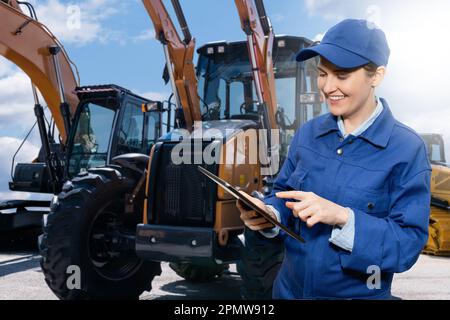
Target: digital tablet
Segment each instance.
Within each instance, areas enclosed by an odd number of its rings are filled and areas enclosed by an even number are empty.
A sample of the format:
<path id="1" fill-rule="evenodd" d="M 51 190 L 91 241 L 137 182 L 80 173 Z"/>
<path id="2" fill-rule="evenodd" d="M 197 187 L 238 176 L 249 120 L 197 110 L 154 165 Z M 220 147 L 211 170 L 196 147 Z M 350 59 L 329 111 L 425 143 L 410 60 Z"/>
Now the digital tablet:
<path id="1" fill-rule="evenodd" d="M 299 235 L 295 233 L 287 227 L 279 222 L 275 219 L 267 212 L 259 207 L 247 196 L 239 192 L 237 188 L 234 187 L 224 180 L 213 174 L 204 168 L 199 166 L 198 167 L 199 171 L 210 179 L 217 184 L 231 195 L 242 202 L 249 210 L 253 210 L 262 216 L 267 220 L 273 224 L 277 226 L 293 238 L 305 244 L 305 240 Z"/>

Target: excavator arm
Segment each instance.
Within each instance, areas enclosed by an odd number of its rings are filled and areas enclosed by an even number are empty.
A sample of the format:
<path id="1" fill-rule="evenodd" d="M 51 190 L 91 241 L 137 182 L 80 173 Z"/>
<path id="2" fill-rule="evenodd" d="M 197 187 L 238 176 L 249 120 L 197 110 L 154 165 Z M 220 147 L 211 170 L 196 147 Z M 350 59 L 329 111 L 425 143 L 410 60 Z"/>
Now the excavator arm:
<path id="1" fill-rule="evenodd" d="M 191 36 L 178 0 L 171 0 L 184 35 L 183 41 L 180 37 L 162 1 L 163 0 L 143 0 L 143 3 L 154 25 L 156 37 L 162 44 L 165 52 L 167 67 L 172 85 L 177 104 L 177 108 L 182 108 L 187 129 L 191 132 L 194 121 L 201 121 L 200 102 L 197 91 L 197 82 L 193 60 L 195 45 L 195 40 Z"/>
<path id="2" fill-rule="evenodd" d="M 253 70 L 253 76 L 255 83 L 256 93 L 260 104 L 265 104 L 267 108 L 267 115 L 270 129 L 276 129 L 277 125 L 276 121 L 277 103 L 275 81 L 272 54 L 274 38 L 274 32 L 267 16 L 265 10 L 262 0 L 235 0 L 236 5 L 241 22 L 242 29 L 246 33 L 250 60 Z"/>
<path id="3" fill-rule="evenodd" d="M 38 88 L 46 102 L 54 119 L 63 143 L 65 143 L 67 136 L 64 117 L 61 107 L 61 103 L 67 103 L 69 107 L 69 116 L 73 117 L 79 100 L 74 92 L 80 81 L 75 76 L 71 67 L 71 63 L 63 47 L 54 35 L 41 23 L 22 13 L 16 0 L 0 0 L 0 20 L 2 24 L 0 31 L 0 54 L 15 64 L 27 74 L 34 85 Z"/>

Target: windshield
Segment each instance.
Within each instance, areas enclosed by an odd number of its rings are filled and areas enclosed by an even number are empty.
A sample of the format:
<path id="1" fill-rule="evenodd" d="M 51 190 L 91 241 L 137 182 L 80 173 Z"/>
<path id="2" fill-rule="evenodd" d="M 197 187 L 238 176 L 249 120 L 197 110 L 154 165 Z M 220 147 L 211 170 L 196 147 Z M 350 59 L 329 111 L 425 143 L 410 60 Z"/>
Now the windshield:
<path id="1" fill-rule="evenodd" d="M 430 145 L 430 161 L 433 162 L 440 162 L 444 163 L 445 161 L 445 160 L 442 156 L 441 145 L 435 143 Z"/>
<path id="2" fill-rule="evenodd" d="M 227 44 L 223 53 L 207 54 L 200 54 L 197 72 L 199 95 L 202 101 L 202 109 L 203 120 L 217 120 L 239 118 L 252 118 L 257 120 L 257 100 L 254 88 L 250 64 L 248 59 L 247 46 L 245 42 Z M 296 61 L 295 58 L 298 48 L 292 46 L 288 47 L 277 46 L 274 50 L 274 70 L 278 110 L 281 114 L 285 127 L 289 129 L 296 129 L 304 122 L 328 111 L 325 103 L 317 102 L 307 104 L 299 102 L 302 93 L 314 93 L 318 95 L 316 61 L 313 60 L 303 64 Z"/>
<path id="3" fill-rule="evenodd" d="M 442 137 L 442 136 L 435 134 L 421 134 L 422 138 L 425 140 L 427 148 L 429 160 L 434 163 L 445 163 L 446 161 L 445 156 L 444 143 Z"/>
<path id="4" fill-rule="evenodd" d="M 80 111 L 77 125 L 75 133 L 73 137 L 73 144 L 69 158 L 69 175 L 72 177 L 83 171 L 93 167 L 101 166 L 106 164 L 109 147 L 110 137 L 112 130 L 115 113 L 115 111 L 111 109 L 92 103 L 88 103 L 83 105 Z"/>
<path id="5" fill-rule="evenodd" d="M 160 112 L 151 112 L 143 113 L 138 101 L 132 101 L 126 103 L 123 109 L 123 114 L 119 125 L 118 123 L 119 131 L 115 144 L 116 148 L 113 155 L 119 155 L 129 153 L 138 153 L 149 154 L 152 147 L 159 135 L 160 119 Z"/>

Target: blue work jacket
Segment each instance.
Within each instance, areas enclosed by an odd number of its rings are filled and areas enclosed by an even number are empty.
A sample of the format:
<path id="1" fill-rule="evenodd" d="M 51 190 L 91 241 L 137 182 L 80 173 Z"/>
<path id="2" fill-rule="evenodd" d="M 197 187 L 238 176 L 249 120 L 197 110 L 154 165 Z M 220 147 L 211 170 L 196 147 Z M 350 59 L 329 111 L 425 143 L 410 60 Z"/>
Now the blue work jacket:
<path id="1" fill-rule="evenodd" d="M 277 209 L 281 217 L 281 222 L 302 235 L 307 242 L 303 244 L 281 232 L 278 237 L 284 237 L 285 257 L 274 284 L 273 297 L 277 299 L 389 299 L 391 295 L 391 285 L 393 274 L 403 272 L 411 268 L 416 261 L 427 240 L 430 208 L 430 182 L 431 168 L 427 155 L 426 147 L 420 136 L 411 129 L 396 120 L 393 116 L 386 101 L 380 98 L 384 108 L 382 112 L 371 126 L 358 137 L 350 135 L 343 139 L 337 124 L 337 118 L 329 113 L 307 122 L 296 133 L 290 145 L 288 156 L 275 182 L 273 192 L 265 199 L 265 203 Z M 355 215 L 355 230 L 353 250 L 349 252 L 329 242 L 333 227 L 320 223 L 311 228 L 292 215 L 292 211 L 285 206 L 285 200 L 276 198 L 275 192 L 287 190 L 297 190 L 312 192 L 341 206 L 351 208 Z"/>

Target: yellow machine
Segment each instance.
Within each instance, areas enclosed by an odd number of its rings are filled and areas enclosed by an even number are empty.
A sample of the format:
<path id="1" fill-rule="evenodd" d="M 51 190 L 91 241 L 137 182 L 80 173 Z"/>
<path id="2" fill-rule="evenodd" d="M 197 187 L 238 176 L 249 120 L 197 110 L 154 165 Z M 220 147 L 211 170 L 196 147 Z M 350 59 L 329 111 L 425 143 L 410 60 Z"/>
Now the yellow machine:
<path id="1" fill-rule="evenodd" d="M 78 74 L 72 70 L 73 65 L 63 47 L 56 37 L 45 26 L 35 19 L 34 11 L 31 5 L 27 4 L 30 11 L 30 17 L 24 14 L 15 0 L 1 0 L 0 5 L 0 20 L 2 25 L 0 29 L 0 54 L 22 69 L 30 78 L 32 91 L 35 103 L 34 108 L 42 144 L 41 152 L 32 163 L 20 163 L 15 166 L 13 180 L 9 186 L 12 191 L 39 192 L 51 192 L 58 189 L 57 185 L 62 185 L 63 161 L 62 153 L 67 142 L 69 124 L 74 115 L 79 100 L 74 91 L 79 84 Z M 49 207 L 50 201 L 18 200 L 0 201 L 0 231 L 11 231 L 24 228 L 40 228 L 42 217 L 49 210 L 35 209 Z M 40 104 L 38 90 L 41 92 L 52 117 L 48 126 L 45 120 L 44 107 Z M 60 136 L 55 138 L 55 126 Z"/>
<path id="2" fill-rule="evenodd" d="M 73 116 L 79 100 L 74 91 L 79 84 L 79 79 L 72 70 L 72 64 L 62 45 L 45 25 L 23 13 L 15 0 L 0 0 L 0 20 L 2 24 L 0 31 L 0 54 L 21 68 L 30 78 L 33 84 L 41 93 L 51 112 L 63 143 L 67 138 L 67 133 L 64 124 L 64 115 L 60 104 L 67 103 L 70 112 L 69 117 Z"/>
<path id="3" fill-rule="evenodd" d="M 73 71 L 71 62 L 62 45 L 46 26 L 38 21 L 32 5 L 22 1 L 0 0 L 0 54 L 15 64 L 30 77 L 35 104 L 34 108 L 42 146 L 38 156 L 30 163 L 20 163 L 15 166 L 12 180 L 9 185 L 10 190 L 17 191 L 56 194 L 60 192 L 64 182 L 89 168 L 112 163 L 115 156 L 132 152 L 147 154 L 154 142 L 162 133 L 162 104 L 140 97 L 125 89 L 114 85 L 80 87 L 77 72 Z M 31 208 L 48 208 L 51 201 L 15 200 L 0 201 L 0 232 L 32 227 L 41 227 L 42 216 L 49 210 L 27 210 Z M 46 123 L 44 109 L 39 100 L 38 90 L 42 95 L 53 118 Z M 30 11 L 30 16 L 24 14 L 18 4 L 27 6 Z M 149 106 L 144 113 L 141 105 Z"/>
<path id="4" fill-rule="evenodd" d="M 450 256 L 450 168 L 446 163 L 444 148 L 444 142 L 442 136 L 437 134 L 421 134 L 426 143 L 428 148 L 429 158 L 432 164 L 431 189 L 431 207 L 429 231 L 429 236 L 428 241 L 423 251 L 425 253 L 435 255 L 443 255 Z"/>
<path id="5" fill-rule="evenodd" d="M 247 290 L 242 294 L 248 298 L 270 298 L 272 285 L 279 261 L 280 250 L 269 250 L 265 243 L 255 248 L 245 233 L 234 199 L 198 171 L 199 165 L 248 192 L 257 191 L 264 193 L 270 192 L 276 174 L 282 162 L 292 135 L 306 121 L 327 110 L 318 97 L 317 82 L 317 70 L 313 61 L 302 63 L 295 61 L 294 56 L 301 49 L 313 43 L 306 38 L 284 36 L 274 37 L 260 0 L 236 2 L 242 25 L 246 27 L 247 41 L 209 43 L 197 49 L 199 58 L 195 69 L 193 62 L 194 43 L 177 0 L 172 1 L 185 38 L 181 40 L 161 0 L 142 0 L 154 25 L 156 36 L 163 46 L 167 68 L 175 100 L 175 128 L 160 137 L 147 153 L 123 155 L 102 167 L 93 167 L 68 180 L 53 203 L 45 225 L 41 248 L 43 273 L 51 290 L 62 299 L 135 298 L 145 290 L 150 290 L 153 278 L 161 272 L 160 261 L 170 262 L 176 271 L 186 279 L 199 281 L 212 279 L 223 271 L 227 264 L 250 258 L 240 268 Z M 70 290 L 66 285 L 68 276 L 67 267 L 77 265 L 81 268 L 83 279 L 80 290 Z M 263 261 L 250 252 L 254 250 L 266 253 Z M 266 158 L 280 163 L 272 169 Z M 256 157 L 252 159 L 252 153 L 257 145 Z M 241 240 L 241 235 L 246 237 L 245 245 Z M 290 90 L 278 90 L 287 86 Z M 280 129 L 274 133 L 269 129 Z"/>

